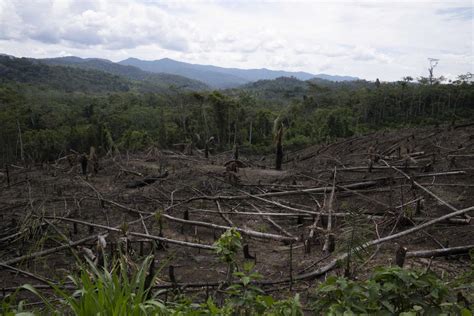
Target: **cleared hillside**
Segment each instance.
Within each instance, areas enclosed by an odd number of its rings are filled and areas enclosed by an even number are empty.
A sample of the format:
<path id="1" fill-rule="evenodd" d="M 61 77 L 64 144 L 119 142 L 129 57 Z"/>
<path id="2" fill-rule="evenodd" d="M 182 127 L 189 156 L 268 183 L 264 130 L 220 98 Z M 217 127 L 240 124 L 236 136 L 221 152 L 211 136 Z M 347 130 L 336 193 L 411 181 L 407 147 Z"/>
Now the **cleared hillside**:
<path id="1" fill-rule="evenodd" d="M 250 155 L 241 147 L 237 171 L 229 171 L 230 152 L 212 154 L 207 158 L 198 150 L 182 152 L 152 148 L 141 153 L 100 155 L 97 174 L 90 166 L 83 175 L 79 161 L 61 155 L 55 162 L 39 165 L 9 165 L 1 174 L 0 207 L 3 219 L 0 223 L 0 262 L 4 267 L 24 263 L 21 273 L 0 269 L 3 291 L 16 291 L 21 284 L 31 283 L 41 288 L 37 275 L 60 282 L 75 270 L 77 260 L 71 251 L 80 258 L 100 255 L 95 242 L 102 237 L 107 245 L 104 252 L 109 258 L 119 253 L 125 239 L 127 262 L 138 262 L 149 253 L 162 267 L 153 290 L 177 289 L 192 296 L 194 301 L 205 301 L 209 295 L 217 294 L 226 281 L 226 265 L 215 255 L 217 237 L 228 228 L 236 227 L 247 250 L 235 253 L 235 264 L 254 263 L 253 271 L 263 275 L 256 283 L 274 296 L 292 296 L 298 292 L 305 307 L 321 298 L 310 296 L 327 276 L 344 274 L 352 279 L 366 279 L 377 266 L 395 265 L 396 255 L 402 247 L 406 252 L 401 266 L 435 272 L 450 281 L 471 269 L 467 251 L 473 248 L 473 212 L 474 126 L 446 126 L 438 128 L 417 128 L 358 136 L 288 154 L 288 159 L 281 171 L 273 169 L 273 154 L 262 158 Z M 76 290 L 71 283 L 58 283 L 66 289 Z M 335 241 L 329 249 L 325 247 L 329 239 Z"/>

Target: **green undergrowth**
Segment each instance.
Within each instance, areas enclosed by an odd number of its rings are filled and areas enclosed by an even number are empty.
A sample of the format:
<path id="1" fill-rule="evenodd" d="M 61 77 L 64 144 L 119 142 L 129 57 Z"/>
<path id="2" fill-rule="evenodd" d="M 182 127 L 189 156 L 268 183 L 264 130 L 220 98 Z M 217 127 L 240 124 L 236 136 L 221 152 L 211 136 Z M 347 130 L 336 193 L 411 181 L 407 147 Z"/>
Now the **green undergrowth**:
<path id="1" fill-rule="evenodd" d="M 0 307 L 0 315 L 112 315 L 229 315 L 262 315 L 273 316 L 335 315 L 473 315 L 474 269 L 449 282 L 443 280 L 431 271 L 408 270 L 396 267 L 380 267 L 366 280 L 353 280 L 343 277 L 332 276 L 313 290 L 304 309 L 298 295 L 284 299 L 278 299 L 267 294 L 257 283 L 262 277 L 251 264 L 238 265 L 235 257 L 241 247 L 242 238 L 234 228 L 222 235 L 214 246 L 218 249 L 216 253 L 232 274 L 228 276 L 227 282 L 215 296 L 199 297 L 187 296 L 177 290 L 161 290 L 157 288 L 157 276 L 162 267 L 155 268 L 154 257 L 150 255 L 139 264 L 131 264 L 125 255 L 101 268 L 89 261 L 83 264 L 79 274 L 68 276 L 76 290 L 72 292 L 57 285 L 52 285 L 53 295 L 41 291 L 28 284 L 24 285 L 15 293 L 3 298 Z M 43 303 L 38 308 L 24 301 L 17 302 L 16 298 L 21 289 L 34 294 Z"/>

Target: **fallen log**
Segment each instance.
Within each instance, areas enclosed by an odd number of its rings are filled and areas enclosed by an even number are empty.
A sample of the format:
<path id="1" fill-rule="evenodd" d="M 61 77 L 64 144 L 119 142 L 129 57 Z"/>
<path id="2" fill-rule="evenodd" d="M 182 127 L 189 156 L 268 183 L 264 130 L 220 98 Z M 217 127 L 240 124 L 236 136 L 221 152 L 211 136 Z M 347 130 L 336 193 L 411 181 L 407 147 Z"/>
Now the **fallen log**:
<path id="1" fill-rule="evenodd" d="M 272 234 L 259 232 L 252 230 L 235 227 L 236 230 L 245 235 L 258 238 L 265 239 L 281 241 L 298 241 L 298 238 L 294 237 L 290 237 Z M 178 218 L 165 214 L 160 214 L 160 216 L 169 220 L 181 223 L 185 223 L 191 225 L 211 228 L 221 230 L 227 230 L 233 227 L 219 225 L 215 224 L 197 221 L 186 220 Z"/>
<path id="2" fill-rule="evenodd" d="M 294 236 L 287 231 L 282 227 L 274 221 L 268 216 L 267 216 L 261 211 L 255 205 L 250 203 L 250 204 L 257 212 L 257 213 L 261 214 L 264 219 L 268 222 L 276 229 L 282 233 L 283 235 L 294 238 Z M 302 216 L 299 214 L 297 214 L 297 216 Z"/>
<path id="3" fill-rule="evenodd" d="M 236 227 L 236 230 L 243 234 L 254 237 L 263 239 L 267 239 L 281 241 L 297 241 L 299 238 L 292 238 L 284 236 L 259 232 L 251 230 Z M 160 214 L 162 217 L 175 222 L 187 224 L 197 226 L 213 228 L 213 229 L 226 230 L 233 228 L 228 226 L 223 226 L 210 223 L 195 221 L 188 220 L 177 218 L 167 214 L 161 213 Z M 144 214 L 149 215 L 143 219 L 145 219 L 154 215 L 156 212 L 152 213 L 140 211 L 107 199 L 102 200 L 106 202 L 116 206 L 132 213 L 139 215 Z"/>
<path id="4" fill-rule="evenodd" d="M 6 264 L 0 263 L 0 267 L 16 272 L 35 279 L 43 283 L 52 287 L 51 284 L 53 281 L 44 277 L 38 275 L 27 271 L 16 268 Z"/>
<path id="5" fill-rule="evenodd" d="M 346 252 L 338 256 L 326 265 L 318 269 L 311 272 L 295 276 L 295 280 L 313 279 L 324 274 L 329 271 L 336 267 L 338 262 L 347 258 L 349 254 L 389 241 L 403 237 L 426 228 L 435 224 L 457 216 L 463 215 L 469 212 L 474 211 L 474 206 L 453 212 L 419 225 L 395 234 L 373 240 L 365 243 L 360 246 L 353 248 L 350 252 Z"/>
<path id="6" fill-rule="evenodd" d="M 40 251 L 15 258 L 14 258 L 0 263 L 6 265 L 10 265 L 40 257 L 45 256 L 57 252 L 76 246 L 86 243 L 90 241 L 98 238 L 101 234 L 95 234 L 86 237 L 82 239 L 75 241 L 56 247 Z M 147 219 L 155 215 L 154 213 L 134 221 L 128 222 L 129 225 L 133 224 L 142 220 L 143 219 Z M 164 210 L 167 210 L 171 209 L 178 205 L 171 205 Z M 118 229 L 122 226 L 114 227 Z"/>
<path id="7" fill-rule="evenodd" d="M 293 213 L 288 213 L 266 212 L 228 212 L 223 211 L 222 214 L 227 214 L 237 216 L 270 217 L 299 217 L 301 216 L 311 218 L 315 216 L 319 216 L 325 219 L 327 219 L 328 214 L 324 212 L 312 211 L 308 211 L 297 209 L 272 201 L 268 200 L 268 202 L 272 202 L 277 203 L 276 207 L 277 206 L 290 209 L 298 212 Z M 463 225 L 470 225 L 470 219 L 460 218 L 449 218 L 442 222 L 445 223 L 456 224 Z M 387 215 L 376 215 L 369 213 L 360 213 L 365 217 L 370 220 L 382 220 L 390 217 Z M 425 222 L 433 219 L 433 217 L 402 217 L 417 223 L 421 222 Z M 189 210 L 192 212 L 198 212 L 219 214 L 219 212 L 211 210 L 193 208 Z M 342 218 L 354 215 L 346 212 L 336 212 L 331 214 L 334 217 Z M 410 203 L 405 203 L 404 206 L 409 204 L 414 201 L 410 201 Z M 397 206 L 396 208 L 401 208 L 401 206 Z M 250 205 L 254 206 L 253 204 Z"/>
<path id="8" fill-rule="evenodd" d="M 244 195 L 228 196 L 200 196 L 191 198 L 187 201 L 189 202 L 197 200 L 238 200 L 252 198 L 272 197 L 283 196 L 298 195 L 312 193 L 323 193 L 331 190 L 333 186 L 329 186 L 325 187 L 311 188 L 306 189 L 286 191 L 274 192 L 265 193 L 252 195 L 248 194 Z M 356 183 L 343 186 L 337 186 L 337 188 L 342 190 L 347 189 L 358 189 L 367 188 L 375 186 L 380 183 L 377 181 L 366 181 L 364 182 Z"/>
<path id="9" fill-rule="evenodd" d="M 471 249 L 474 249 L 474 244 L 463 246 L 462 246 L 440 249 L 429 250 L 411 251 L 406 253 L 406 257 L 414 257 L 427 258 L 445 256 L 453 255 L 464 254 L 468 253 Z"/>
<path id="10" fill-rule="evenodd" d="M 34 253 L 29 254 L 8 260 L 0 263 L 2 265 L 10 265 L 18 263 L 24 261 L 30 260 L 37 257 L 41 257 L 70 248 L 74 246 L 77 246 L 92 240 L 96 239 L 99 235 L 92 235 L 94 236 L 89 236 L 79 240 L 62 245 L 57 247 L 48 249 Z"/>
<path id="11" fill-rule="evenodd" d="M 127 234 L 131 236 L 140 237 L 146 239 L 158 240 L 159 241 L 193 248 L 197 248 L 209 250 L 214 250 L 215 248 L 210 245 L 201 244 L 188 242 L 156 236 L 148 234 L 136 232 L 127 231 Z M 79 220 L 61 217 L 44 217 L 58 220 L 71 222 L 93 227 L 95 227 L 110 231 L 118 232 L 122 232 L 121 228 L 110 227 L 105 225 L 97 224 Z"/>
<path id="12" fill-rule="evenodd" d="M 237 226 L 225 215 L 225 214 L 222 210 L 222 209 L 220 205 L 219 201 L 215 201 L 216 205 L 218 209 L 218 211 L 223 220 L 231 227 Z"/>
<path id="13" fill-rule="evenodd" d="M 449 176 L 464 175 L 468 174 L 463 170 L 459 170 L 457 171 L 438 172 L 432 173 L 416 174 L 412 175 L 412 178 L 426 178 L 444 176 Z M 389 178 L 385 177 L 381 177 L 370 180 L 372 181 L 385 182 L 389 180 L 398 180 L 406 178 L 407 177 L 402 176 L 398 176 L 398 177 Z M 345 181 L 340 181 L 346 183 L 348 182 L 359 181 L 361 180 L 349 180 Z M 328 172 L 331 170 L 327 170 Z"/>
<path id="14" fill-rule="evenodd" d="M 360 171 L 364 172 L 367 170 L 367 166 L 355 166 L 351 167 L 347 167 L 339 169 L 339 171 L 349 172 L 352 171 Z M 398 167 L 406 169 L 415 170 L 425 168 L 425 166 L 410 166 L 406 167 L 404 166 L 400 166 Z M 373 166 L 372 165 L 371 170 L 383 170 L 390 169 L 389 167 L 383 166 Z"/>
<path id="15" fill-rule="evenodd" d="M 146 186 L 152 184 L 158 180 L 164 178 L 166 178 L 168 175 L 168 171 L 165 171 L 163 174 L 159 175 L 154 175 L 148 176 L 140 180 L 138 180 L 132 181 L 127 184 L 126 183 L 126 188 L 137 188 Z"/>
<path id="16" fill-rule="evenodd" d="M 407 174 L 401 170 L 395 167 L 390 165 L 386 162 L 382 160 L 382 162 L 389 166 L 393 169 L 401 174 L 406 178 L 411 181 L 412 181 L 413 185 L 417 186 L 419 188 L 424 191 L 437 200 L 442 204 L 446 206 L 453 211 L 457 211 L 459 210 L 449 203 L 445 201 L 435 194 L 420 184 Z M 463 213 L 463 214 L 465 218 L 470 220 L 470 216 L 466 213 Z"/>

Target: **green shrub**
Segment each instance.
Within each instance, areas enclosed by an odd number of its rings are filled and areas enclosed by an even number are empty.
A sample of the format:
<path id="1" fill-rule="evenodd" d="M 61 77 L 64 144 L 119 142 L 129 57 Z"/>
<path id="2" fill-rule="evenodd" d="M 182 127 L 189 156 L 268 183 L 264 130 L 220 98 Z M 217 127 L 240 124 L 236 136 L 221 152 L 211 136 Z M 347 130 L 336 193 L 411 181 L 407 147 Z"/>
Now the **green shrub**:
<path id="1" fill-rule="evenodd" d="M 250 263 L 245 265 L 243 271 L 238 272 L 234 272 L 234 276 L 239 280 L 227 288 L 227 293 L 231 295 L 226 302 L 225 306 L 233 311 L 232 315 L 265 315 L 298 316 L 303 315 L 301 306 L 298 294 L 293 298 L 289 298 L 285 300 L 276 300 L 272 297 L 265 294 L 263 290 L 253 283 L 263 277 L 260 274 L 252 271 L 254 265 Z"/>
<path id="2" fill-rule="evenodd" d="M 228 264 L 232 264 L 234 262 L 236 253 L 243 247 L 241 243 L 242 239 L 241 235 L 235 228 L 231 228 L 222 234 L 218 240 L 213 244 L 216 249 L 216 253 L 222 261 Z"/>
<path id="3" fill-rule="evenodd" d="M 456 314 L 471 315 L 467 309 L 463 309 L 457 304 L 449 287 L 432 272 L 424 272 L 412 271 L 396 267 L 377 268 L 371 278 L 366 281 L 355 281 L 342 277 L 329 277 L 325 283 L 320 286 L 316 292 L 316 296 L 312 306 L 315 312 L 327 315 L 414 315 L 425 315 Z"/>

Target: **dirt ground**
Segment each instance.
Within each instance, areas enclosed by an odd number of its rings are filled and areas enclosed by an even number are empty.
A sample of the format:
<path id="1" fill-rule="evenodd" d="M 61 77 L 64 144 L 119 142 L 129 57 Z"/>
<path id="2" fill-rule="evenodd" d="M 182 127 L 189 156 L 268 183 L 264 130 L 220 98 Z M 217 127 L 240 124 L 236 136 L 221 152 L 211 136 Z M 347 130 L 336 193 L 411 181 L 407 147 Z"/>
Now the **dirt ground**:
<path id="1" fill-rule="evenodd" d="M 255 261 L 255 270 L 262 274 L 266 290 L 277 296 L 300 293 L 304 300 L 325 277 L 309 278 L 292 283 L 287 280 L 322 267 L 339 254 L 364 242 L 397 233 L 451 212 L 450 208 L 463 209 L 474 205 L 474 126 L 385 131 L 354 137 L 285 154 L 282 171 L 273 169 L 274 157 L 249 156 L 242 147 L 238 158 L 242 165 L 235 174 L 225 168 L 225 163 L 233 159 L 232 152 L 212 154 L 206 159 L 201 151 L 194 150 L 194 156 L 152 148 L 148 152 L 101 157 L 99 173 L 82 176 L 80 164 L 69 165 L 65 158 L 53 163 L 27 166 L 19 164 L 8 165 L 9 186 L 6 169 L 0 170 L 0 264 L 0 296 L 5 296 L 24 283 L 42 286 L 37 277 L 63 282 L 66 276 L 78 270 L 76 255 L 83 259 L 85 248 L 96 251 L 97 234 L 106 234 L 107 253 L 115 253 L 122 237 L 126 235 L 129 240 L 130 260 L 137 262 L 151 252 L 153 241 L 145 237 L 131 236 L 130 231 L 201 245 L 212 245 L 223 231 L 219 228 L 180 222 L 152 214 L 156 212 L 176 218 L 225 226 L 235 225 L 243 230 L 287 237 L 282 241 L 243 233 L 244 242 L 255 259 L 245 259 L 243 252 L 238 255 L 238 262 Z M 408 252 L 474 244 L 474 221 L 469 221 L 474 211 L 453 220 L 440 223 L 401 238 L 365 250 L 352 257 L 349 271 L 352 277 L 364 278 L 377 266 L 394 264 L 395 252 L 399 246 L 407 247 Z M 159 242 L 160 247 L 155 253 L 155 262 L 163 269 L 156 285 L 164 287 L 171 285 L 169 266 L 173 266 L 177 286 L 190 293 L 201 295 L 214 289 L 216 284 L 225 280 L 227 269 L 211 250 Z M 405 262 L 406 267 L 430 268 L 444 277 L 454 277 L 469 268 L 468 256 L 454 256 L 432 258 L 408 257 Z M 327 236 L 328 210 L 333 213 L 330 233 L 335 236 L 335 250 L 331 255 L 322 251 Z M 37 253 L 88 237 L 88 242 L 38 257 Z M 133 181 L 164 174 L 168 175 L 142 187 L 127 188 Z M 122 228 L 119 233 L 97 227 L 91 228 L 87 223 Z M 405 177 L 402 172 L 446 203 L 448 207 Z M 344 269 L 332 269 L 329 274 L 343 275 Z M 55 217 L 74 219 L 86 222 L 77 224 Z M 361 183 L 367 184 L 350 190 L 342 188 Z M 301 190 L 323 187 L 311 193 Z M 329 202 L 334 181 L 334 200 Z M 312 227 L 315 235 L 309 238 Z"/>

